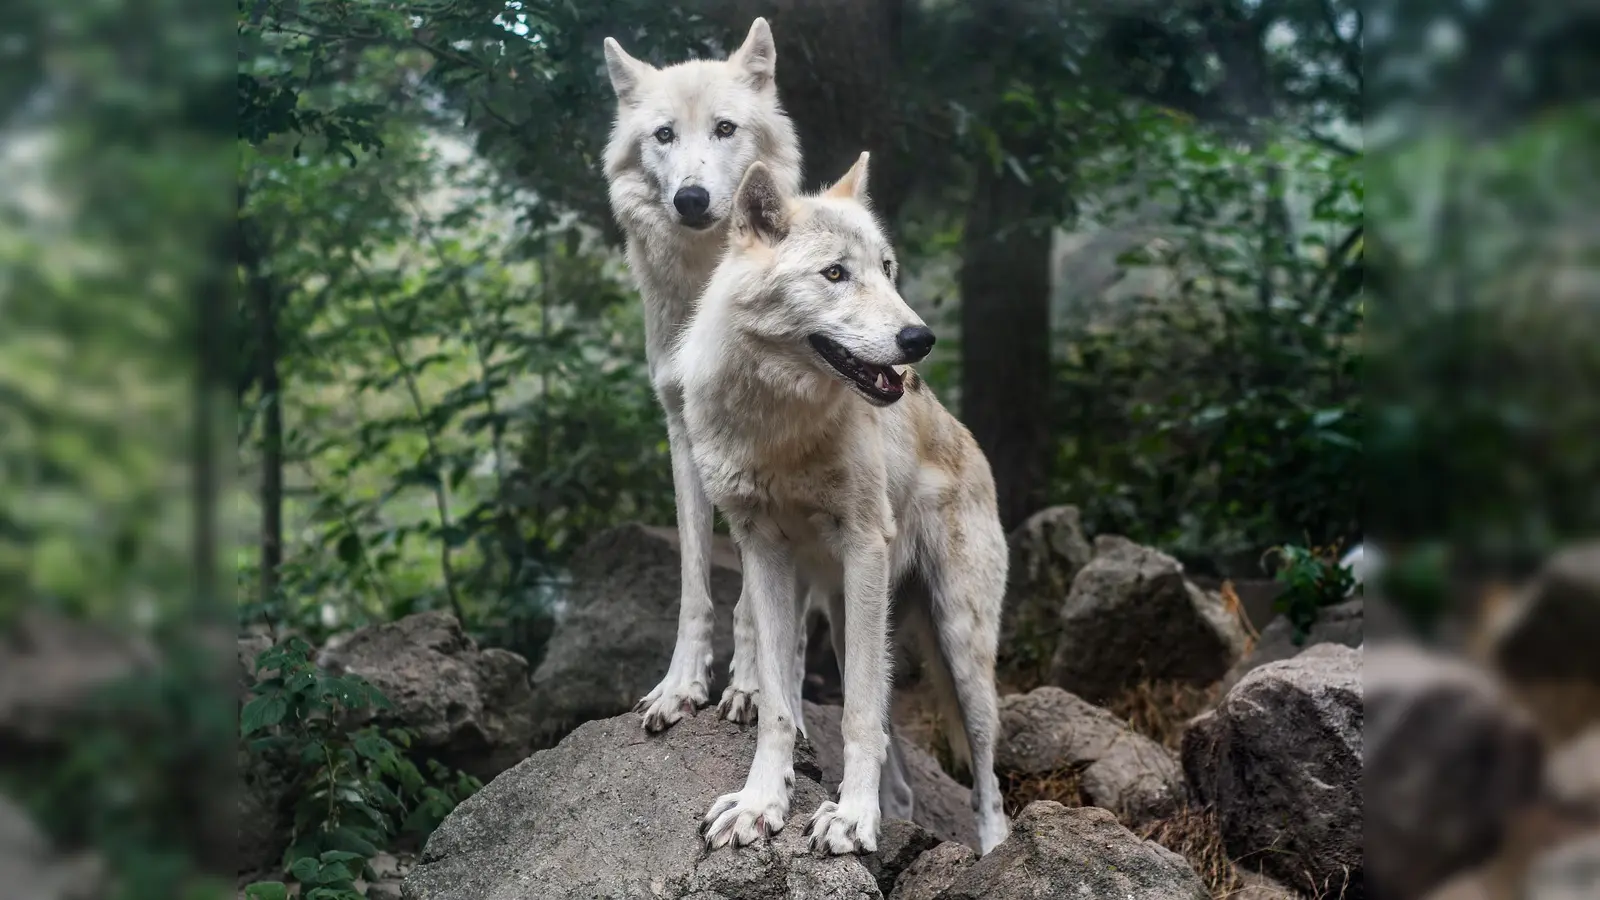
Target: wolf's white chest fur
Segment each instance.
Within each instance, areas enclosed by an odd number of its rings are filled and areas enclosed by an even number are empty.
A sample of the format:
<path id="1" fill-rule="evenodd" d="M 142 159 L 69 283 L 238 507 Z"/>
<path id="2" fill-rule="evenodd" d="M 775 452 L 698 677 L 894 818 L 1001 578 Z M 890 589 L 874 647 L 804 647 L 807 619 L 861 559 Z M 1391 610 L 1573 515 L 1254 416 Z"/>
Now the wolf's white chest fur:
<path id="1" fill-rule="evenodd" d="M 708 496 L 726 515 L 748 527 L 768 529 L 793 550 L 798 568 L 812 579 L 836 581 L 845 545 L 853 535 L 878 532 L 893 545 L 908 536 L 897 532 L 890 495 L 898 485 L 890 485 L 884 452 L 883 417 L 895 418 L 896 410 L 872 410 L 825 378 L 790 393 L 730 367 L 717 377 L 685 384 L 686 408 L 697 463 Z M 890 555 L 903 559 L 905 551 Z"/>

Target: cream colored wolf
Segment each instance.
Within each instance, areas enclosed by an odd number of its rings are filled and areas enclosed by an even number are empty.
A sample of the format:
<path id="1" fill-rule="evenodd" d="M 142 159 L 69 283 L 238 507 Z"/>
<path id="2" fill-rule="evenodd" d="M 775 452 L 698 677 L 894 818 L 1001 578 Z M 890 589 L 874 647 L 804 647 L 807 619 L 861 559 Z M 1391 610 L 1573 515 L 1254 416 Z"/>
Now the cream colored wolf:
<path id="1" fill-rule="evenodd" d="M 760 711 L 756 754 L 743 789 L 717 799 L 704 820 L 708 845 L 746 844 L 782 828 L 788 813 L 799 705 L 791 689 L 799 594 L 807 587 L 825 599 L 844 676 L 844 775 L 837 802 L 825 802 L 810 819 L 811 846 L 835 853 L 875 850 L 880 826 L 880 772 L 888 757 L 891 595 L 896 626 L 913 638 L 935 685 L 958 714 L 949 721 L 951 743 L 971 764 L 980 849 L 987 853 L 1009 833 L 992 764 L 997 722 L 994 664 L 1007 557 L 990 468 L 970 433 L 945 410 L 907 364 L 927 356 L 935 336 L 896 292 L 896 259 L 866 200 L 867 155 L 823 195 L 796 197 L 791 180 L 759 161 L 749 167 L 732 202 L 730 243 L 660 379 L 681 399 L 699 481 L 727 518 L 740 548 L 755 633 Z"/>
<path id="2" fill-rule="evenodd" d="M 801 154 L 795 130 L 779 104 L 775 82 L 775 47 L 767 21 L 756 18 L 742 46 L 725 61 L 694 60 L 658 69 L 627 54 L 612 37 L 604 41 L 609 77 L 618 98 L 617 115 L 606 151 L 605 168 L 613 211 L 626 236 L 627 258 L 646 307 L 646 358 L 667 422 L 682 559 L 678 637 L 667 674 L 638 704 L 646 729 L 662 730 L 709 701 L 713 612 L 709 588 L 712 509 L 694 467 L 678 389 L 660 378 L 662 365 L 723 252 L 734 192 L 749 164 L 760 159 L 783 188 L 797 191 L 801 176 Z M 747 603 L 742 598 L 736 609 L 735 652 L 719 712 L 732 720 L 748 723 L 756 717 L 754 641 Z"/>

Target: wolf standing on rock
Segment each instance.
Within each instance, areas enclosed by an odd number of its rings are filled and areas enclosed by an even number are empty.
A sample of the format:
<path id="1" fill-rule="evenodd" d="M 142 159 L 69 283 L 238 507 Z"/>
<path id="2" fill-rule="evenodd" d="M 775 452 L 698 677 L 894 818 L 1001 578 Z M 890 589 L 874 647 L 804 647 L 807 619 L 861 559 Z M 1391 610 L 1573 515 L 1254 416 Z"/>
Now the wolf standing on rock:
<path id="1" fill-rule="evenodd" d="M 844 772 L 838 802 L 824 802 L 810 821 L 811 846 L 834 854 L 875 850 L 880 822 L 880 773 L 889 756 L 890 617 L 915 640 L 935 688 L 960 715 L 949 723 L 951 746 L 966 755 L 973 773 L 972 805 L 984 854 L 1006 839 L 1008 829 L 992 761 L 998 724 L 994 663 L 1008 559 L 990 467 L 970 433 L 943 408 L 909 365 L 927 356 L 936 338 L 895 289 L 896 257 L 867 203 L 867 154 L 824 194 L 799 198 L 761 161 L 750 166 L 733 200 L 728 248 L 658 379 L 679 396 L 701 485 L 729 521 L 745 567 L 745 604 L 754 620 L 760 708 L 757 748 L 744 788 L 718 799 L 705 818 L 707 843 L 744 845 L 782 829 L 787 818 L 799 711 L 792 698 L 790 656 L 796 641 L 797 583 L 824 596 L 844 675 Z"/>
<path id="2" fill-rule="evenodd" d="M 801 153 L 795 129 L 779 103 L 775 81 L 775 47 L 768 22 L 757 17 L 741 47 L 725 61 L 693 60 L 658 69 L 629 55 L 612 37 L 604 41 L 608 72 L 618 100 L 617 115 L 604 158 L 612 209 L 626 236 L 627 259 L 645 305 L 646 354 L 654 387 L 666 415 L 682 561 L 678 635 L 668 673 L 638 704 L 647 730 L 661 731 L 708 702 L 714 616 L 710 595 L 711 506 L 694 465 L 679 392 L 659 376 L 672 346 L 723 253 L 734 192 L 749 165 L 760 159 L 784 187 L 797 192 L 801 178 Z M 747 603 L 742 595 L 735 613 L 735 652 L 719 713 L 745 724 L 756 718 L 754 642 Z"/>

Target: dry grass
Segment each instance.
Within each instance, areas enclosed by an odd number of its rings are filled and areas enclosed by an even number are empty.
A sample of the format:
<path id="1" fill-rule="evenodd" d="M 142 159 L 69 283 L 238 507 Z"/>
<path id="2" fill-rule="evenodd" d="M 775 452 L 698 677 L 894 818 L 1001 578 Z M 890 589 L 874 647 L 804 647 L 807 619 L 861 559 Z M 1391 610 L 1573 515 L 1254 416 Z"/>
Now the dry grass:
<path id="1" fill-rule="evenodd" d="M 945 771 L 960 780 L 957 774 L 961 767 L 957 765 L 946 738 L 938 701 L 931 686 L 923 679 L 906 684 L 898 685 L 891 695 L 891 715 L 896 734 L 900 739 L 930 752 Z"/>
<path id="2" fill-rule="evenodd" d="M 1221 585 L 1218 592 L 1227 610 L 1241 625 L 1247 639 L 1243 655 L 1248 656 L 1253 649 L 1260 636 L 1259 632 L 1252 623 L 1246 609 L 1231 580 L 1224 580 Z"/>
<path id="3" fill-rule="evenodd" d="M 1042 800 L 1054 801 L 1070 808 L 1089 805 L 1082 793 L 1080 770 L 1068 767 L 1047 773 L 1034 775 L 1003 775 L 1000 780 L 1005 813 L 1009 817 L 1015 818 L 1029 803 Z"/>
<path id="4" fill-rule="evenodd" d="M 1174 752 L 1178 751 L 1186 724 L 1193 717 L 1214 707 L 1220 692 L 1220 684 L 1200 687 L 1184 683 L 1146 681 L 1130 687 L 1111 698 L 1103 707 L 1125 721 L 1135 730 Z"/>
<path id="5" fill-rule="evenodd" d="M 1184 857 L 1199 875 L 1215 900 L 1232 897 L 1244 888 L 1244 883 L 1224 847 L 1214 811 L 1185 808 L 1168 817 L 1141 827 L 1136 831 L 1141 838 L 1154 841 Z"/>

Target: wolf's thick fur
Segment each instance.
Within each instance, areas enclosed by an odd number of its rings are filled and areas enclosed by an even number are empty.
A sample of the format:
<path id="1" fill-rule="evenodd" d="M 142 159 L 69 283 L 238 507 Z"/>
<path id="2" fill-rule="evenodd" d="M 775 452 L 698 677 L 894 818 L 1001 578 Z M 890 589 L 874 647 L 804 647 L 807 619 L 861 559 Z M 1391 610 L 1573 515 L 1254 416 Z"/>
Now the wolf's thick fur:
<path id="1" fill-rule="evenodd" d="M 797 191 L 801 176 L 801 152 L 794 128 L 780 105 L 775 84 L 775 47 L 767 21 L 755 19 L 743 45 L 725 61 L 693 60 L 658 69 L 632 57 L 611 37 L 604 42 L 608 71 L 618 98 L 617 114 L 606 151 L 605 170 L 613 212 L 625 234 L 628 263 L 644 301 L 646 316 L 646 352 L 653 383 L 666 414 L 682 557 L 682 578 L 678 635 L 666 677 L 638 703 L 648 730 L 662 730 L 708 701 L 714 614 L 708 589 L 712 510 L 694 467 L 679 393 L 658 372 L 721 256 L 726 239 L 733 194 L 751 162 L 763 161 L 779 184 Z M 747 603 L 742 598 L 736 609 L 735 654 L 719 712 L 734 721 L 748 722 L 755 717 L 754 647 Z M 688 224 L 674 201 L 686 187 L 705 190 L 705 220 Z"/>
<path id="2" fill-rule="evenodd" d="M 950 736 L 972 762 L 972 801 L 983 853 L 1009 833 L 992 764 L 997 722 L 994 664 L 1007 558 L 991 470 L 973 438 L 904 363 L 921 358 L 932 344 L 932 335 L 897 292 L 893 251 L 865 201 L 867 155 L 821 196 L 799 197 L 765 164 L 751 165 L 734 199 L 729 247 L 662 377 L 680 392 L 696 469 L 709 497 L 725 514 L 739 543 L 756 637 L 760 712 L 757 751 L 744 789 L 719 798 L 706 816 L 706 838 L 711 847 L 746 844 L 780 829 L 787 818 L 798 710 L 791 689 L 798 583 L 825 597 L 844 675 L 844 774 L 838 801 L 825 803 L 810 820 L 811 845 L 836 853 L 875 850 L 880 825 L 880 770 L 889 752 L 890 613 L 920 648 L 935 685 L 950 694 L 961 715 Z"/>

